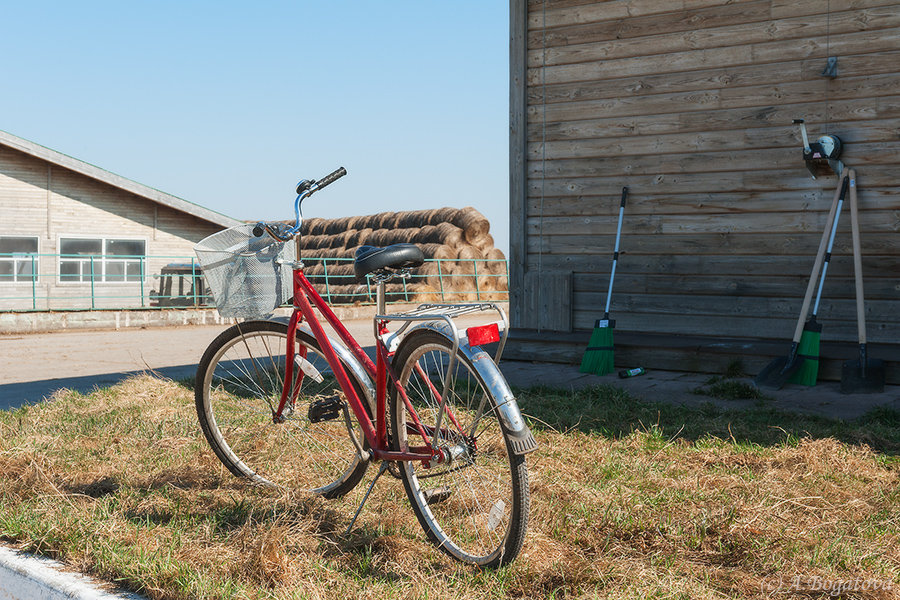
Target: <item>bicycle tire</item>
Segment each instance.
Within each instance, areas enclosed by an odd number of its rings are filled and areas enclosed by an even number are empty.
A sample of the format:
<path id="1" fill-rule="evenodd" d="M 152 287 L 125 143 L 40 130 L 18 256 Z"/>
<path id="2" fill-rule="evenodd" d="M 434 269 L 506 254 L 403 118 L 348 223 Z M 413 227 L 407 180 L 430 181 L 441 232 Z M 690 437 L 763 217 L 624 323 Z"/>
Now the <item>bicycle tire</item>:
<path id="1" fill-rule="evenodd" d="M 496 411 L 501 398 L 495 398 L 470 360 L 460 350 L 447 404 L 452 411 L 445 411 L 441 425 L 439 447 L 453 448 L 464 454 L 454 461 L 425 468 L 421 462 L 400 462 L 403 482 L 412 507 L 429 540 L 441 550 L 457 560 L 487 568 L 497 567 L 511 562 L 520 552 L 527 529 L 530 499 L 526 462 L 523 456 L 515 454 L 507 431 Z M 418 330 L 410 333 L 398 349 L 393 362 L 399 378 L 420 421 L 436 432 L 436 414 L 452 346 L 445 336 L 430 330 Z M 391 399 L 392 446 L 396 450 L 408 450 L 411 437 L 417 446 L 422 440 L 408 416 L 407 404 L 394 387 Z M 485 403 L 481 418 L 476 420 L 483 396 Z M 421 374 L 425 375 L 437 389 L 436 395 Z"/>
<path id="2" fill-rule="evenodd" d="M 195 385 L 195 402 L 201 429 L 217 457 L 233 474 L 264 486 L 302 489 L 330 498 L 340 497 L 358 485 L 369 463 L 361 460 L 351 440 L 341 408 L 333 409 L 325 420 L 311 422 L 309 417 L 320 418 L 323 402 L 332 402 L 332 409 L 347 401 L 331 372 L 315 338 L 300 329 L 296 333 L 296 349 L 321 373 L 321 383 L 294 366 L 294 386 L 299 375 L 303 377 L 292 410 L 286 409 L 283 422 L 276 423 L 273 416 L 281 397 L 287 334 L 287 324 L 270 321 L 248 321 L 233 326 L 218 336 L 207 348 L 198 368 Z M 366 397 L 352 370 L 345 369 L 364 404 Z M 351 412 L 351 422 L 360 443 L 365 444 L 364 436 Z M 311 413 L 309 408 L 316 401 L 320 414 Z"/>

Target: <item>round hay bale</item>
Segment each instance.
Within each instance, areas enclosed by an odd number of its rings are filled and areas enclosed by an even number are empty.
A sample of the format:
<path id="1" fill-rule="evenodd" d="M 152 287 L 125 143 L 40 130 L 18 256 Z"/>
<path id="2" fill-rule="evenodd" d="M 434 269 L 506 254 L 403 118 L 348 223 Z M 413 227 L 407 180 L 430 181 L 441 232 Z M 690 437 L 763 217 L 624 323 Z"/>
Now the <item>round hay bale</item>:
<path id="1" fill-rule="evenodd" d="M 418 229 L 411 237 L 412 241 L 416 243 L 428 243 L 443 244 L 452 247 L 459 246 L 463 240 L 463 233 L 461 229 L 449 223 L 441 223 L 434 226 L 424 226 Z M 412 230 L 402 230 L 405 231 L 414 231 Z"/>
<path id="2" fill-rule="evenodd" d="M 307 248 L 320 247 L 320 236 L 311 234 L 301 233 L 300 239 L 300 243 L 301 249 Z"/>
<path id="3" fill-rule="evenodd" d="M 351 217 L 342 217 L 340 218 L 327 220 L 325 231 L 326 234 L 333 235 L 343 233 L 349 229 L 349 226 Z"/>
<path id="4" fill-rule="evenodd" d="M 493 283 L 493 277 L 488 270 L 487 264 L 483 259 L 483 254 L 479 249 L 471 245 L 463 245 L 458 248 L 457 255 L 457 270 L 452 280 L 455 291 L 470 295 L 469 301 L 477 300 L 481 292 L 489 290 Z"/>
<path id="5" fill-rule="evenodd" d="M 371 287 L 371 295 L 369 287 L 364 284 L 337 285 L 333 286 L 329 285 L 327 291 L 323 283 L 315 286 L 317 291 L 329 302 L 335 304 L 350 304 L 366 302 L 373 302 L 376 288 Z"/>
<path id="6" fill-rule="evenodd" d="M 420 245 L 435 244 L 441 244 L 433 226 L 422 226 L 424 227 L 407 229 L 402 231 L 408 232 L 410 243 L 415 243 Z"/>
<path id="7" fill-rule="evenodd" d="M 459 211 L 458 209 L 450 208 L 440 208 L 438 209 L 433 209 L 414 211 L 404 211 L 396 213 L 391 225 L 395 228 L 401 229 L 408 228 L 416 228 L 431 225 L 435 225 L 445 222 L 451 222 Z"/>
<path id="8" fill-rule="evenodd" d="M 457 254 L 456 258 L 461 261 L 465 261 L 478 260 L 484 258 L 483 254 L 477 247 L 470 245 L 462 245 L 457 247 Z"/>
<path id="9" fill-rule="evenodd" d="M 388 244 L 407 243 L 416 243 L 415 236 L 418 230 L 414 228 L 409 228 L 405 229 L 385 229 L 386 235 L 386 240 Z"/>
<path id="10" fill-rule="evenodd" d="M 426 243 L 418 245 L 427 259 L 437 259 L 444 260 L 456 258 L 456 252 L 450 247 L 443 244 Z"/>
<path id="11" fill-rule="evenodd" d="M 356 228 L 361 229 L 378 229 L 381 227 L 376 224 L 379 222 L 383 215 L 393 213 L 377 213 L 377 214 L 361 216 L 357 217 Z"/>
<path id="12" fill-rule="evenodd" d="M 403 211 L 395 213 L 391 219 L 385 221 L 383 226 L 387 228 L 398 229 L 404 229 L 417 228 L 431 224 L 427 218 L 428 213 L 433 212 L 429 210 L 421 211 Z"/>
<path id="13" fill-rule="evenodd" d="M 474 239 L 469 242 L 476 247 L 483 251 L 487 250 L 494 247 L 494 240 L 492 236 L 488 233 Z"/>
<path id="14" fill-rule="evenodd" d="M 457 261 L 453 266 L 451 270 L 452 274 L 449 279 L 451 288 L 455 291 L 464 291 L 470 289 L 474 289 L 474 283 L 473 278 L 475 271 L 474 264 L 470 261 Z"/>
<path id="15" fill-rule="evenodd" d="M 342 240 L 332 235 L 321 234 L 323 235 L 311 235 L 301 236 L 301 249 L 312 249 L 331 248 L 342 247 L 343 245 Z"/>
<path id="16" fill-rule="evenodd" d="M 395 212 L 387 212 L 385 213 L 378 213 L 377 215 L 373 215 L 373 220 L 372 225 L 373 229 L 395 229 L 394 223 L 397 213 Z"/>
<path id="17" fill-rule="evenodd" d="M 421 266 L 413 270 L 411 278 L 413 282 L 430 285 L 435 284 L 439 285 L 438 277 L 441 273 L 440 267 L 438 266 L 438 262 L 426 262 Z"/>
<path id="18" fill-rule="evenodd" d="M 464 239 L 464 234 L 463 230 L 450 223 L 441 223 L 436 226 L 436 229 L 443 244 L 453 247 L 461 245 Z"/>
<path id="19" fill-rule="evenodd" d="M 477 278 L 478 286 L 478 292 L 482 293 L 496 290 L 497 280 L 496 282 L 497 276 L 487 273 L 482 274 L 480 270 Z"/>
<path id="20" fill-rule="evenodd" d="M 504 253 L 499 248 L 491 248 L 485 253 L 485 257 L 488 261 L 486 265 L 488 272 L 499 274 L 506 274 L 507 270 Z"/>
<path id="21" fill-rule="evenodd" d="M 340 242 L 338 245 L 342 247 L 352 247 L 356 245 L 355 241 L 358 230 L 352 229 L 340 234 L 335 236 Z"/>
<path id="22" fill-rule="evenodd" d="M 378 247 L 384 247 L 392 244 L 394 239 L 394 231 L 387 229 L 379 229 L 372 232 L 368 238 L 367 245 Z"/>
<path id="23" fill-rule="evenodd" d="M 327 220 L 322 218 L 310 218 L 303 220 L 301 231 L 302 235 L 323 235 L 327 226 Z"/>
<path id="24" fill-rule="evenodd" d="M 368 245 L 367 238 L 371 235 L 373 230 L 370 228 L 363 228 L 365 229 L 354 230 L 352 235 L 348 235 L 345 241 L 346 248 L 355 248 L 364 245 Z"/>
<path id="25" fill-rule="evenodd" d="M 352 258 L 354 255 L 355 249 L 349 248 L 317 248 L 315 249 L 304 249 L 301 256 L 309 259 L 328 258 Z"/>
<path id="26" fill-rule="evenodd" d="M 499 261 L 505 261 L 506 257 L 500 248 L 492 247 L 485 253 L 485 258 L 492 260 Z"/>
<path id="27" fill-rule="evenodd" d="M 478 211 L 472 207 L 465 207 L 459 211 L 452 221 L 454 225 L 462 229 L 465 233 L 465 239 L 471 243 L 478 238 L 488 234 L 490 225 L 488 220 Z"/>

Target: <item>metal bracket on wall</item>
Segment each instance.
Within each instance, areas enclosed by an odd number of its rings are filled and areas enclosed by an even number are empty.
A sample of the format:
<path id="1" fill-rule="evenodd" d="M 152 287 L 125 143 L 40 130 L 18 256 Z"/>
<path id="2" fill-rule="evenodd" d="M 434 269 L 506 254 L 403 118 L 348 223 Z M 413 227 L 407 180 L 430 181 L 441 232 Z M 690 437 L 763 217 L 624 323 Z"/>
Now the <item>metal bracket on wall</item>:
<path id="1" fill-rule="evenodd" d="M 837 78 L 837 65 L 838 57 L 828 57 L 826 65 L 824 69 L 820 75 L 826 77 L 833 78 Z"/>

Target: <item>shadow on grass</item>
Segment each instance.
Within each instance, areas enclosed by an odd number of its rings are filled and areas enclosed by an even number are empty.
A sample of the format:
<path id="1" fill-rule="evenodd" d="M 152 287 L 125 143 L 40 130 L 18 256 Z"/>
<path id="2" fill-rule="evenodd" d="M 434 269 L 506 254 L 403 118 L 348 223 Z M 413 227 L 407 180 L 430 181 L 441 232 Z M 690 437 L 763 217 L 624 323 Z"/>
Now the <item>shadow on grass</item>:
<path id="1" fill-rule="evenodd" d="M 637 398 L 620 388 L 612 385 L 601 385 L 571 392 L 540 386 L 516 390 L 522 408 L 536 429 L 551 427 L 559 431 L 574 430 L 616 438 L 657 426 L 666 437 L 673 436 L 693 441 L 708 436 L 767 446 L 795 443 L 801 438 L 834 438 L 849 444 L 866 444 L 879 453 L 900 456 L 900 411 L 888 408 L 877 408 L 856 420 L 848 421 L 779 411 L 763 404 L 749 408 L 725 409 L 708 402 L 696 407 L 653 402 Z"/>

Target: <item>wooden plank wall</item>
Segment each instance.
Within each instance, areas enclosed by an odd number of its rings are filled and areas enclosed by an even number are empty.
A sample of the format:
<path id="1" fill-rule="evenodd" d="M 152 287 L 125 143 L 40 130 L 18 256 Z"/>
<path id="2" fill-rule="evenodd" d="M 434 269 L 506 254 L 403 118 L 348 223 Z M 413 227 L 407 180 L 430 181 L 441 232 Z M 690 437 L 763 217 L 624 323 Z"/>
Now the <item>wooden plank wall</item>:
<path id="1" fill-rule="evenodd" d="M 791 337 L 837 179 L 811 180 L 802 164 L 799 133 L 791 119 L 805 117 L 813 139 L 828 131 L 845 141 L 844 161 L 858 171 L 869 340 L 895 343 L 900 326 L 900 170 L 900 2 L 883 0 L 523 0 L 510 6 L 527 11 L 525 180 L 523 238 L 513 235 L 512 246 L 523 245 L 526 272 L 573 272 L 573 321 L 575 329 L 588 330 L 603 311 L 621 187 L 630 189 L 612 310 L 620 328 L 631 331 L 781 338 Z M 856 333 L 849 213 L 844 211 L 818 319 L 825 324 L 823 339 L 854 340 Z M 828 56 L 838 56 L 838 78 L 821 77 Z M 536 318 L 512 307 L 519 326 L 536 328 Z"/>
<path id="2" fill-rule="evenodd" d="M 534 316 L 533 325 L 539 331 L 572 332 L 572 273 L 568 272 L 564 273 L 533 270 L 526 274 L 522 293 L 523 313 Z"/>

